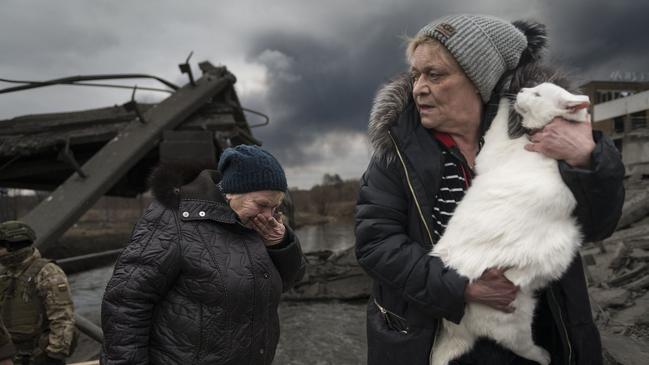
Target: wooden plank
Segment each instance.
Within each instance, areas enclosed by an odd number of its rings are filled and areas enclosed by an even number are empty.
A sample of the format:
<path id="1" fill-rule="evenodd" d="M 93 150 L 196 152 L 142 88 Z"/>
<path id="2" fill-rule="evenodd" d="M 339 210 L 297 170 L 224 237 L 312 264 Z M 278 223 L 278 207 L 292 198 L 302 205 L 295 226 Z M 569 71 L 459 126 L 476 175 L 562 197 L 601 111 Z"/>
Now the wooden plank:
<path id="1" fill-rule="evenodd" d="M 649 271 L 649 264 L 643 263 L 634 269 L 622 275 L 616 277 L 608 281 L 608 286 L 614 287 L 621 286 L 630 282 L 639 276 Z"/>

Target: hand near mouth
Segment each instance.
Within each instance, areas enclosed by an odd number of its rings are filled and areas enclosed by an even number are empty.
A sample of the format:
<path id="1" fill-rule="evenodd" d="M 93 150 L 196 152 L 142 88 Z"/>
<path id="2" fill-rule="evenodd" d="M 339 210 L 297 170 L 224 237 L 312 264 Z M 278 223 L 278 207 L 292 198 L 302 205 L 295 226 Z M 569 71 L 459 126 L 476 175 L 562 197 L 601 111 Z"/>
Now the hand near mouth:
<path id="1" fill-rule="evenodd" d="M 278 244 L 282 242 L 286 233 L 286 228 L 282 222 L 281 215 L 278 220 L 274 217 L 268 218 L 261 214 L 256 215 L 251 220 L 254 230 L 260 234 L 266 246 L 270 246 Z"/>

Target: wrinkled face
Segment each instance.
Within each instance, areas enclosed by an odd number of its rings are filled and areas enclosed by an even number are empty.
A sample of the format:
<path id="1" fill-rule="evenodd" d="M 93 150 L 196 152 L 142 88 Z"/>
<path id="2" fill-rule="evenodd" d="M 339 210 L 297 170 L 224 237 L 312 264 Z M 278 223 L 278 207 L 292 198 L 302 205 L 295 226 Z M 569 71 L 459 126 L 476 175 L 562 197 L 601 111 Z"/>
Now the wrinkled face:
<path id="1" fill-rule="evenodd" d="M 240 194 L 226 194 L 226 198 L 228 201 L 230 206 L 235 212 L 243 224 L 248 224 L 250 219 L 260 214 L 268 218 L 275 216 L 277 218 L 278 211 L 277 209 L 280 205 L 284 196 L 284 192 L 265 190 L 267 191 L 258 191 Z"/>
<path id="2" fill-rule="evenodd" d="M 517 94 L 516 101 L 514 105 L 515 110 L 523 117 L 522 124 L 525 128 L 536 129 L 542 128 L 556 117 L 562 117 L 568 120 L 579 122 L 585 122 L 589 119 L 586 108 L 590 105 L 588 96 L 582 95 L 575 95 L 558 86 L 551 83 L 543 83 L 532 88 L 524 88 Z"/>
<path id="3" fill-rule="evenodd" d="M 481 120 L 482 108 L 482 101 L 480 95 L 474 85 L 466 76 L 460 67 L 447 50 L 439 43 L 426 42 L 419 45 L 414 51 L 409 61 L 413 83 L 413 96 L 424 127 L 447 133 L 472 133 L 478 129 Z"/>

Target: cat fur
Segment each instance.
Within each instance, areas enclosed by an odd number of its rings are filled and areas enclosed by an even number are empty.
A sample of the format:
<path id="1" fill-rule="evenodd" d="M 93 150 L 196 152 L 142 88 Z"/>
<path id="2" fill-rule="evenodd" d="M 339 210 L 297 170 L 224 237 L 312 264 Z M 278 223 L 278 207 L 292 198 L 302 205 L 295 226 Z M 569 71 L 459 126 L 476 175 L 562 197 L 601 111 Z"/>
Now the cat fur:
<path id="1" fill-rule="evenodd" d="M 562 181 L 556 161 L 542 154 L 525 150 L 524 146 L 530 143 L 526 134 L 515 137 L 509 136 L 511 101 L 502 97 L 496 116 L 485 136 L 485 143 L 476 160 L 476 176 L 462 201 L 458 205 L 443 235 L 430 254 L 441 258 L 444 263 L 472 281 L 480 277 L 485 270 L 491 268 L 508 268 L 504 275 L 521 289 L 512 304 L 515 309 L 513 313 L 505 313 L 477 303 L 467 303 L 463 320 L 458 324 L 444 320 L 431 352 L 431 365 L 443 365 L 469 351 L 479 336 L 489 337 L 518 355 L 545 365 L 550 363 L 550 357 L 547 351 L 533 343 L 531 327 L 536 301 L 534 292 L 559 278 L 565 272 L 577 251 L 581 241 L 581 235 L 576 219 L 572 214 L 577 202 L 568 187 Z M 589 101 L 587 97 L 574 95 L 551 83 L 544 83 L 530 89 L 522 89 L 516 98 L 515 109 L 522 113 L 522 126 L 527 130 L 541 128 L 557 116 L 578 122 L 586 122 L 588 117 L 585 107 Z M 550 105 L 542 102 L 546 95 L 536 96 L 539 91 L 558 99 Z"/>

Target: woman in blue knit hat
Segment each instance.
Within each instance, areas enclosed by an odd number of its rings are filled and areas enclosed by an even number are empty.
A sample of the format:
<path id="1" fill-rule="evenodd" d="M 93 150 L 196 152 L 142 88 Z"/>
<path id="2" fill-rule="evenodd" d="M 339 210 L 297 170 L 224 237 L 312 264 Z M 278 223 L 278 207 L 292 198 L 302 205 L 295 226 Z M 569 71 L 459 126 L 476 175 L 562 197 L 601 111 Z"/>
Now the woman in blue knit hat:
<path id="1" fill-rule="evenodd" d="M 129 244 L 119 258 L 105 292 L 102 305 L 102 325 L 104 336 L 101 364 L 271 364 L 279 338 L 279 322 L 277 309 L 281 293 L 291 287 L 303 274 L 305 265 L 297 237 L 283 222 L 278 208 L 288 187 L 283 169 L 273 156 L 259 147 L 241 145 L 223 150 L 217 170 L 202 170 L 184 166 L 160 166 L 152 175 L 150 183 L 155 199 L 134 229 Z"/>
<path id="2" fill-rule="evenodd" d="M 423 27 L 409 43 L 406 51 L 411 73 L 384 86 L 377 94 L 370 117 L 369 136 L 375 152 L 362 179 L 356 214 L 356 253 L 359 263 L 375 281 L 367 313 L 368 365 L 396 364 L 427 365 L 442 318 L 457 324 L 463 319 L 466 303 L 477 303 L 510 313 L 518 289 L 504 275 L 504 269 L 492 268 L 472 282 L 444 264 L 439 258 L 427 254 L 439 239 L 469 184 L 484 132 L 495 114 L 492 109 L 504 92 L 517 93 L 522 85 L 546 82 L 550 76 L 534 66 L 546 42 L 544 26 L 529 22 L 510 22 L 490 16 L 464 14 L 445 16 Z M 586 241 L 601 240 L 612 233 L 620 216 L 624 198 L 623 181 L 624 171 L 619 154 L 609 139 L 591 130 L 590 123 L 571 123 L 558 118 L 534 135 L 526 149 L 559 160 L 561 176 L 577 199 L 576 214 Z M 562 277 L 540 293 L 533 324 L 534 340 L 549 352 L 553 364 L 601 364 L 602 358 L 599 335 L 592 319 L 582 264 L 578 256 Z M 492 341 L 479 340 L 468 353 L 451 364 L 533 364 Z"/>

